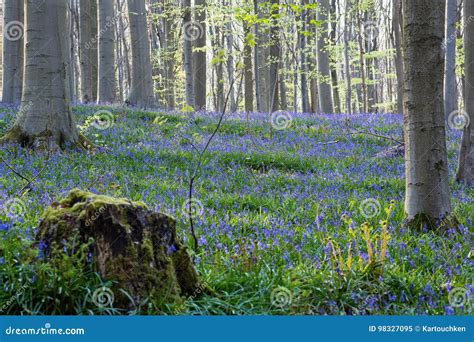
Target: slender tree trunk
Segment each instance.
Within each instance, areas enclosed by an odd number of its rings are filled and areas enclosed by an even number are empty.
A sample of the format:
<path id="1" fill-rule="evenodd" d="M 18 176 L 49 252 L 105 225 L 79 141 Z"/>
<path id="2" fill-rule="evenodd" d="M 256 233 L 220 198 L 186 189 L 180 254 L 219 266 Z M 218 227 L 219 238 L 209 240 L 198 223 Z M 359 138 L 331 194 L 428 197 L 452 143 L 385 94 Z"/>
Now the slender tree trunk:
<path id="1" fill-rule="evenodd" d="M 362 14 L 361 14 L 358 9 L 357 14 L 357 21 L 359 29 L 358 39 L 359 49 L 360 76 L 362 81 L 362 101 L 363 105 L 362 112 L 366 113 L 368 112 L 367 89 L 366 76 L 365 57 L 365 53 L 363 41 L 363 31 L 364 27 L 363 27 L 361 18 Z M 358 5 L 361 2 L 359 1 Z"/>
<path id="2" fill-rule="evenodd" d="M 301 84 L 301 91 L 302 111 L 305 113 L 310 113 L 310 108 L 308 98 L 308 91 L 307 80 L 308 68 L 306 54 L 306 38 L 304 34 L 298 31 L 299 45 L 299 49 L 301 68 L 300 82 Z M 307 25 L 306 23 L 307 19 L 307 15 L 306 10 L 302 10 L 301 15 L 302 31 L 306 33 Z M 301 5 L 302 7 L 306 4 L 305 0 L 301 0 Z"/>
<path id="3" fill-rule="evenodd" d="M 408 225 L 419 228 L 424 227 L 431 229 L 437 228 L 442 220 L 448 218 L 451 213 L 450 193 L 448 181 L 448 170 L 443 99 L 444 57 L 442 46 L 444 35 L 444 20 L 446 0 L 404 0 L 403 7 L 404 21 L 404 67 L 405 77 L 404 120 L 406 192 L 405 197 L 405 211 Z"/>
<path id="4" fill-rule="evenodd" d="M 236 112 L 237 108 L 235 92 L 234 75 L 234 64 L 233 47 L 234 43 L 233 32 L 232 18 L 228 18 L 225 23 L 226 31 L 226 35 L 225 33 L 226 38 L 227 52 L 227 65 L 228 81 L 230 89 L 230 112 Z M 228 6 L 231 7 L 232 5 L 231 1 L 229 1 Z"/>
<path id="5" fill-rule="evenodd" d="M 99 0 L 98 5 L 99 41 L 98 48 L 98 103 L 113 103 L 115 100 L 115 74 L 114 39 L 115 41 L 113 25 L 114 26 L 114 0 Z"/>
<path id="6" fill-rule="evenodd" d="M 281 50 L 279 33 L 279 29 L 277 19 L 279 12 L 278 5 L 279 7 L 279 0 L 271 0 L 270 2 L 272 6 L 271 12 L 272 16 L 271 20 L 270 37 L 270 55 L 269 78 L 270 91 L 269 95 L 270 101 L 270 112 L 276 112 L 279 108 L 279 68 L 281 56 Z"/>
<path id="7" fill-rule="evenodd" d="M 206 49 L 206 0 L 195 0 L 195 20 L 194 25 L 195 35 L 193 38 L 193 42 L 194 50 L 192 54 L 193 58 L 192 64 L 194 73 L 193 78 L 193 85 L 195 100 L 195 110 L 206 109 L 207 83 Z"/>
<path id="8" fill-rule="evenodd" d="M 271 98 L 269 97 L 270 93 L 269 78 L 270 74 L 269 67 L 269 49 L 266 45 L 270 37 L 267 29 L 262 25 L 256 25 L 256 42 L 255 49 L 256 59 L 255 66 L 257 75 L 256 78 L 256 87 L 258 88 L 256 92 L 258 97 L 257 102 L 257 111 L 262 112 L 269 112 Z M 266 6 L 265 0 L 255 0 L 255 10 L 259 19 L 265 19 L 265 11 L 269 10 L 262 7 Z"/>
<path id="9" fill-rule="evenodd" d="M 317 38 L 318 60 L 319 82 L 319 95 L 321 111 L 324 113 L 333 113 L 334 111 L 332 98 L 331 77 L 329 63 L 329 57 L 326 45 L 326 42 L 328 38 L 329 27 L 328 22 L 328 15 L 330 8 L 329 0 L 321 0 L 318 10 L 317 19 L 321 23 Z"/>
<path id="10" fill-rule="evenodd" d="M 395 57 L 395 65 L 397 80 L 397 113 L 403 113 L 403 58 L 401 48 L 402 44 L 401 33 L 400 17 L 401 9 L 401 0 L 393 0 L 392 15 L 392 28 L 394 35 L 394 46 L 396 54 Z"/>
<path id="11" fill-rule="evenodd" d="M 2 102 L 19 104 L 21 100 L 23 77 L 23 44 L 25 31 L 23 21 L 23 1 L 13 0 L 5 0 L 3 11 L 3 28 L 4 32 L 3 37 L 3 76 Z"/>
<path id="12" fill-rule="evenodd" d="M 446 32 L 444 44 L 446 56 L 444 86 L 444 101 L 445 118 L 448 119 L 449 114 L 458 109 L 457 97 L 458 99 L 455 67 L 456 69 L 456 30 L 457 8 L 457 0 L 447 0 L 446 5 Z"/>
<path id="13" fill-rule="evenodd" d="M 145 0 L 128 0 L 128 11 L 130 27 L 131 48 L 132 56 L 132 70 L 131 85 L 128 100 L 129 104 L 145 108 L 153 106 L 154 102 L 152 75 L 152 70 L 150 52 L 150 44 L 145 5 Z"/>
<path id="14" fill-rule="evenodd" d="M 167 105 L 168 109 L 173 109 L 176 107 L 175 92 L 175 54 L 176 44 L 174 35 L 173 24 L 173 18 L 169 13 L 173 13 L 174 5 L 172 1 L 168 0 L 164 0 L 164 11 L 168 14 L 163 20 L 164 36 L 165 38 L 163 43 L 165 51 L 164 65 L 165 73 L 165 90 Z"/>
<path id="15" fill-rule="evenodd" d="M 193 39 L 195 33 L 195 29 L 192 22 L 191 0 L 182 0 L 183 14 L 183 55 L 185 78 L 185 83 L 186 105 L 195 109 L 196 105 L 195 104 L 194 83 L 193 60 Z"/>
<path id="16" fill-rule="evenodd" d="M 338 78 L 337 69 L 336 65 L 330 64 L 331 72 L 331 78 L 333 95 L 334 105 L 334 112 L 337 113 L 341 112 L 341 105 L 338 87 Z M 331 10 L 330 14 L 331 22 L 330 41 L 332 46 L 336 45 L 337 17 L 336 0 L 331 0 Z"/>
<path id="17" fill-rule="evenodd" d="M 81 98 L 84 103 L 95 102 L 97 99 L 97 70 L 98 72 L 97 64 L 98 60 L 97 47 L 98 28 L 97 27 L 97 2 L 88 0 L 80 0 L 79 12 L 80 50 L 81 80 Z"/>
<path id="18" fill-rule="evenodd" d="M 457 175 L 456 176 L 457 181 L 473 186 L 474 150 L 473 146 L 474 140 L 474 23 L 472 22 L 465 26 L 464 39 L 465 61 L 465 108 L 463 120 L 465 124 L 463 131 L 462 140 L 460 150 Z M 465 20 L 470 20 L 474 19 L 474 2 L 470 1 L 466 1 L 464 4 L 464 16 Z"/>
<path id="19" fill-rule="evenodd" d="M 252 48 L 250 43 L 251 35 L 250 27 L 248 23 L 244 21 L 244 36 L 245 34 L 244 43 L 244 75 L 245 107 L 245 112 L 253 112 L 254 108 L 254 92 L 253 88 L 252 55 Z"/>
<path id="20" fill-rule="evenodd" d="M 349 44 L 351 32 L 350 31 L 349 13 L 351 6 L 350 0 L 345 0 L 346 2 L 345 10 L 344 15 L 344 60 L 346 79 L 346 110 L 347 114 L 352 114 L 352 92 L 351 71 L 349 51 Z"/>
<path id="21" fill-rule="evenodd" d="M 68 63 L 69 57 L 68 9 L 66 1 L 42 1 L 27 0 L 26 5 L 26 39 L 27 43 L 25 51 L 25 79 L 20 112 L 14 127 L 2 138 L 1 142 L 11 141 L 27 145 L 50 147 L 64 146 L 68 144 L 76 145 L 80 143 L 79 133 L 76 127 L 69 102 L 70 96 Z"/>

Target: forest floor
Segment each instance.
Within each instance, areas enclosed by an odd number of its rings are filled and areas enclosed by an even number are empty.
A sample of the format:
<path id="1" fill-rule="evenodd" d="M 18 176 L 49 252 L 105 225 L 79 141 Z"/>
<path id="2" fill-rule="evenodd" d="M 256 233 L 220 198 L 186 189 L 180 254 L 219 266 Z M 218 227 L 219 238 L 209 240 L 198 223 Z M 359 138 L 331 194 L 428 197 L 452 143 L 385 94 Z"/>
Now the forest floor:
<path id="1" fill-rule="evenodd" d="M 272 129 L 265 114 L 235 114 L 227 116 L 204 158 L 205 162 L 194 185 L 196 225 L 199 248 L 195 255 L 197 267 L 205 284 L 214 290 L 214 294 L 188 298 L 184 306 L 172 306 L 144 301 L 129 313 L 113 308 L 100 308 L 93 304 L 92 293 L 102 283 L 98 276 L 79 267 L 84 262 L 65 255 L 64 260 L 54 265 L 42 260 L 40 250 L 33 242 L 34 231 L 43 209 L 75 188 L 143 201 L 152 209 L 177 217 L 179 234 L 192 249 L 192 240 L 183 206 L 188 196 L 189 178 L 197 164 L 198 151 L 202 150 L 217 124 L 217 114 L 197 114 L 192 118 L 176 113 L 135 111 L 131 109 L 76 105 L 73 110 L 84 134 L 99 147 L 95 153 L 72 151 L 48 155 L 12 146 L 2 149 L 0 155 L 13 167 L 32 181 L 31 191 L 19 193 L 26 182 L 0 163 L 0 273 L 0 303 L 9 303 L 0 308 L 6 314 L 124 313 L 135 314 L 379 314 L 471 314 L 470 305 L 453 305 L 448 295 L 473 296 L 471 237 L 473 225 L 473 191 L 451 182 L 454 212 L 461 222 L 460 233 L 450 229 L 444 234 L 424 231 L 409 231 L 403 227 L 404 166 L 402 156 L 376 158 L 376 154 L 394 145 L 393 141 L 367 134 L 349 134 L 361 130 L 401 139 L 402 118 L 399 114 L 325 115 L 293 114 L 290 126 L 282 117 L 273 123 L 282 130 Z M 454 179 L 460 131 L 450 130 L 448 139 L 450 178 Z M 0 128 L 5 127 L 13 117 L 14 110 L 2 107 L 0 111 Z M 100 121 L 92 119 L 100 109 Z"/>

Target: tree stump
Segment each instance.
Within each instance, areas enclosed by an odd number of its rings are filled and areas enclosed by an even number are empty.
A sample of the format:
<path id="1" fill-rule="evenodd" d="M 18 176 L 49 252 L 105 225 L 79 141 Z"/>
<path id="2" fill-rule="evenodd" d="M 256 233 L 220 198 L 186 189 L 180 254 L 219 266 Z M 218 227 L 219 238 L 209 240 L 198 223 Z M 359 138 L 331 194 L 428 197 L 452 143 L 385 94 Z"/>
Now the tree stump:
<path id="1" fill-rule="evenodd" d="M 41 219 L 37 233 L 37 241 L 41 241 L 45 248 L 43 252 L 46 258 L 50 257 L 52 246 L 56 246 L 68 253 L 92 241 L 93 263 L 95 270 L 106 280 L 114 280 L 115 307 L 130 306 L 130 299 L 117 289 L 123 289 L 136 301 L 150 298 L 166 303 L 182 302 L 181 295 L 192 295 L 199 288 L 199 280 L 189 255 L 176 233 L 176 223 L 173 217 L 150 211 L 142 202 L 133 202 L 126 199 L 118 199 L 74 189 L 63 200 L 54 203 L 46 209 Z"/>

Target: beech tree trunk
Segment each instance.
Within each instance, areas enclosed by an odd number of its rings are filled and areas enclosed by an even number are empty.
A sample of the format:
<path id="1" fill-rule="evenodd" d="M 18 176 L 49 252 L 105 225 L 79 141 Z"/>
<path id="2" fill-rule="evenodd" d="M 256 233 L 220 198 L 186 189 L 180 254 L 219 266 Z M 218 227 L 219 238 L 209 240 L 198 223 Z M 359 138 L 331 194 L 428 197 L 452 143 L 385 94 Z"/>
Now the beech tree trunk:
<path id="1" fill-rule="evenodd" d="M 404 48 L 404 66 L 405 78 L 404 111 L 405 165 L 406 182 L 405 209 L 407 225 L 419 228 L 424 227 L 431 229 L 437 228 L 443 220 L 449 218 L 451 213 L 450 192 L 448 182 L 448 169 L 443 99 L 444 55 L 442 47 L 444 36 L 444 20 L 446 0 L 403 0 Z"/>
<path id="2" fill-rule="evenodd" d="M 99 38 L 98 51 L 98 103 L 111 103 L 115 101 L 115 60 L 114 53 L 115 41 L 114 28 L 114 0 L 98 0 L 98 7 Z"/>
<path id="3" fill-rule="evenodd" d="M 244 98 L 246 112 L 252 112 L 254 109 L 254 93 L 253 89 L 252 54 L 252 49 L 251 45 L 248 40 L 251 39 L 251 35 L 250 26 L 244 21 L 244 32 L 245 36 L 244 43 L 244 55 L 243 59 L 244 67 L 244 84 L 245 100 Z"/>
<path id="4" fill-rule="evenodd" d="M 350 0 L 346 0 L 346 4 L 344 14 L 344 33 L 343 31 L 344 39 L 344 61 L 346 81 L 346 99 L 345 103 L 346 109 L 347 114 L 352 114 L 352 92 L 351 71 L 349 51 L 349 43 L 351 32 L 350 24 L 349 19 L 349 12 L 351 8 Z"/>
<path id="5" fill-rule="evenodd" d="M 396 55 L 395 56 L 395 65 L 397 80 L 397 112 L 401 114 L 403 111 L 403 58 L 402 53 L 400 47 L 402 46 L 401 31 L 400 19 L 401 5 L 401 0 L 393 0 L 392 15 L 392 28 L 394 36 L 394 43 Z"/>
<path id="6" fill-rule="evenodd" d="M 24 27 L 23 2 L 16 0 L 5 0 L 4 3 L 3 14 L 4 12 L 3 21 L 3 77 L 2 102 L 11 103 L 20 103 L 21 99 L 23 78 L 23 55 L 24 35 L 25 31 Z"/>
<path id="7" fill-rule="evenodd" d="M 1 142 L 13 142 L 28 146 L 33 145 L 42 145 L 46 147 L 63 147 L 67 144 L 77 145 L 79 141 L 79 134 L 74 121 L 69 101 L 70 97 L 69 71 L 70 63 L 68 63 L 69 53 L 68 10 L 67 3 L 63 1 L 43 1 L 27 0 L 26 5 L 26 39 L 27 43 L 25 51 L 25 76 L 20 113 L 14 126 L 1 140 Z"/>
<path id="8" fill-rule="evenodd" d="M 329 0 L 321 0 L 318 10 L 317 19 L 320 23 L 317 39 L 317 46 L 318 52 L 317 57 L 318 61 L 319 83 L 319 102 L 320 108 L 323 113 L 333 113 L 334 111 L 332 98 L 331 77 L 329 63 L 329 56 L 326 47 L 326 41 L 328 37 L 329 28 L 328 23 L 328 15 L 330 8 Z"/>
<path id="9" fill-rule="evenodd" d="M 132 56 L 132 72 L 130 92 L 128 99 L 128 103 L 139 107 L 146 108 L 153 106 L 154 102 L 152 75 L 152 69 L 150 57 L 150 42 L 146 15 L 145 0 L 128 0 L 128 11 L 130 27 L 131 48 Z"/>
<path id="10" fill-rule="evenodd" d="M 464 39 L 465 59 L 465 109 L 463 115 L 467 114 L 468 117 L 464 117 L 465 126 L 463 132 L 458 165 L 458 169 L 456 177 L 457 181 L 465 183 L 472 186 L 473 182 L 474 155 L 473 151 L 474 133 L 474 24 L 472 22 L 465 27 Z M 474 18 L 474 1 L 468 1 L 464 3 L 464 18 Z"/>
<path id="11" fill-rule="evenodd" d="M 98 59 L 97 48 L 97 36 L 98 32 L 97 23 L 97 2 L 88 0 L 80 0 L 79 13 L 80 53 L 81 79 L 81 98 L 83 102 L 95 102 L 97 99 L 97 66 Z"/>
<path id="12" fill-rule="evenodd" d="M 186 105 L 191 108 L 195 109 L 195 102 L 193 74 L 193 54 L 192 52 L 193 48 L 192 39 L 194 32 L 192 25 L 191 0 L 182 0 L 183 16 L 183 55 L 185 78 L 185 89 Z"/>
<path id="13" fill-rule="evenodd" d="M 271 16 L 270 23 L 271 21 L 270 33 L 269 64 L 269 97 L 270 103 L 269 107 L 270 112 L 278 111 L 279 107 L 279 68 L 281 53 L 280 41 L 278 24 L 275 19 L 279 14 L 279 0 L 271 0 L 270 3 L 272 7 L 271 10 Z"/>
<path id="14" fill-rule="evenodd" d="M 206 36 L 206 0 L 195 0 L 195 39 L 193 43 L 195 49 L 192 53 L 193 57 L 193 85 L 195 100 L 195 110 L 201 110 L 206 108 L 207 86 Z"/>
<path id="15" fill-rule="evenodd" d="M 457 97 L 458 99 L 455 67 L 456 69 L 456 30 L 457 8 L 457 0 L 447 0 L 446 15 L 446 34 L 444 42 L 446 57 L 444 83 L 445 81 L 444 90 L 445 118 L 447 119 L 450 113 L 458 109 Z"/>

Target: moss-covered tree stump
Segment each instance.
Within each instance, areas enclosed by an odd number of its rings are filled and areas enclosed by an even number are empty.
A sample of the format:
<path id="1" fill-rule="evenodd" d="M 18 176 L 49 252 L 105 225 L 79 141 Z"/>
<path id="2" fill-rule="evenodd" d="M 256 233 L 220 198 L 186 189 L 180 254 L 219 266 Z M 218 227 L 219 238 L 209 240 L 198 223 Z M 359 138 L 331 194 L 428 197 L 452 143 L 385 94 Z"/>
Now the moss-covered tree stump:
<path id="1" fill-rule="evenodd" d="M 123 289 L 137 302 L 149 298 L 165 303 L 180 303 L 182 295 L 193 294 L 199 286 L 198 277 L 186 249 L 176 235 L 175 221 L 172 217 L 151 211 L 142 203 L 95 194 L 75 189 L 59 202 L 55 202 L 44 211 L 37 233 L 37 240 L 46 246 L 44 251 L 46 258 L 51 257 L 51 250 L 54 245 L 68 253 L 92 240 L 93 264 L 99 274 L 106 280 L 116 281 L 114 307 L 128 307 L 131 301 L 118 289 Z"/>

